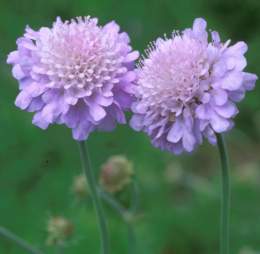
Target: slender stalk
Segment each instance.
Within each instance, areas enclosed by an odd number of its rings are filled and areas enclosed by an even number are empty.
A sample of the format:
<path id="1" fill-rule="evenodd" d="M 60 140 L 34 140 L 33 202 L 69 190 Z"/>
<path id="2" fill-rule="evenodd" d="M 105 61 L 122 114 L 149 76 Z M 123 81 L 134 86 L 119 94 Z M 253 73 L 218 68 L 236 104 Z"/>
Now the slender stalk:
<path id="1" fill-rule="evenodd" d="M 113 196 L 106 192 L 100 189 L 99 188 L 99 193 L 103 200 L 115 210 L 121 217 L 126 224 L 127 225 L 128 239 L 128 253 L 131 254 L 136 254 L 136 240 L 135 233 L 133 228 L 133 224 L 131 220 L 132 217 L 135 212 L 133 209 L 129 209 L 129 210 L 122 206 Z M 134 209 L 136 205 L 137 204 L 135 204 Z"/>
<path id="2" fill-rule="evenodd" d="M 131 211 L 133 214 L 137 212 L 139 205 L 140 200 L 139 199 L 139 188 L 138 183 L 136 177 L 133 178 L 132 189 L 132 193 L 131 208 L 130 206 Z"/>
<path id="3" fill-rule="evenodd" d="M 99 194 L 104 201 L 116 211 L 118 212 L 121 217 L 125 218 L 127 216 L 125 216 L 128 212 L 126 208 L 125 208 L 118 202 L 117 201 L 113 196 L 106 192 L 101 189 L 98 189 Z"/>
<path id="4" fill-rule="evenodd" d="M 84 172 L 86 176 L 87 180 L 92 196 L 93 202 L 96 212 L 99 224 L 100 231 L 101 237 L 101 253 L 104 254 L 109 254 L 109 242 L 107 225 L 102 205 L 100 201 L 98 193 L 97 186 L 94 174 L 91 168 L 89 156 L 85 145 L 84 142 L 79 142 L 80 158 L 81 156 L 82 165 Z"/>
<path id="5" fill-rule="evenodd" d="M 5 228 L 1 226 L 0 227 L 0 236 L 9 240 L 13 242 L 21 248 L 28 252 L 28 253 L 33 254 L 43 254 L 43 252 L 42 252 L 34 247 L 35 246 L 32 246 L 24 240 L 21 238 L 17 236 Z"/>
<path id="6" fill-rule="evenodd" d="M 64 254 L 65 250 L 65 246 L 64 243 L 60 243 L 62 244 L 58 244 L 56 247 L 56 253 L 59 254 Z"/>
<path id="7" fill-rule="evenodd" d="M 128 253 L 130 254 L 134 254 L 138 253 L 136 251 L 136 238 L 133 226 L 131 222 L 130 221 L 127 225 L 128 235 Z"/>
<path id="8" fill-rule="evenodd" d="M 222 191 L 221 212 L 221 233 L 220 238 L 221 250 L 220 254 L 229 254 L 229 219 L 230 213 L 229 215 L 230 209 L 230 191 L 229 174 L 228 155 L 226 147 L 224 138 L 221 134 L 217 134 L 217 140 L 219 151 L 222 169 Z"/>
<path id="9" fill-rule="evenodd" d="M 137 254 L 137 240 L 133 225 L 133 222 L 130 221 L 128 224 L 128 253 L 131 254 Z M 136 177 L 133 178 L 132 189 L 133 194 L 132 197 L 130 210 L 132 214 L 136 214 L 138 211 L 140 199 L 139 201 L 139 188 L 138 183 Z"/>

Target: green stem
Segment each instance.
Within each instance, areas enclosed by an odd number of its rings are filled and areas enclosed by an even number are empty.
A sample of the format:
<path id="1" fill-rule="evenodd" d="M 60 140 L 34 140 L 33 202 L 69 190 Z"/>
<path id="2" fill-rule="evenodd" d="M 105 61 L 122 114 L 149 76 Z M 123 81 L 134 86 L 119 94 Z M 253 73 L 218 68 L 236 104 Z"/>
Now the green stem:
<path id="1" fill-rule="evenodd" d="M 31 245 L 21 238 L 17 236 L 5 228 L 0 226 L 0 236 L 1 236 L 11 241 L 12 241 L 20 247 L 26 251 L 31 254 L 43 254 L 43 252 L 42 252 Z"/>
<path id="2" fill-rule="evenodd" d="M 100 201 L 98 193 L 97 186 L 94 174 L 91 168 L 89 156 L 85 145 L 83 141 L 79 142 L 80 155 L 84 172 L 86 176 L 87 180 L 91 193 L 94 205 L 98 219 L 101 237 L 101 253 L 104 254 L 109 254 L 109 242 L 107 225 L 102 205 Z"/>
<path id="3" fill-rule="evenodd" d="M 116 211 L 118 212 L 120 216 L 124 219 L 126 214 L 128 213 L 127 209 L 125 208 L 118 202 L 117 201 L 113 196 L 106 192 L 101 189 L 98 189 L 99 194 L 104 201 Z"/>
<path id="4" fill-rule="evenodd" d="M 221 254 L 229 254 L 229 221 L 230 199 L 230 193 L 229 172 L 228 159 L 228 155 L 226 147 L 224 138 L 221 134 L 217 134 L 217 140 L 219 151 L 222 169 L 222 194 L 221 215 L 221 233 L 220 237 L 221 249 Z"/>
<path id="5" fill-rule="evenodd" d="M 65 246 L 64 243 L 61 243 L 56 246 L 57 248 L 56 252 L 58 253 L 56 254 L 64 254 L 65 250 Z"/>
<path id="6" fill-rule="evenodd" d="M 115 210 L 121 217 L 126 224 L 127 225 L 128 239 L 128 253 L 131 254 L 136 254 L 136 240 L 135 233 L 133 228 L 132 217 L 134 213 L 134 212 L 132 209 L 129 211 L 120 204 L 113 196 L 106 192 L 100 189 L 99 188 L 99 193 L 103 200 Z"/>
<path id="7" fill-rule="evenodd" d="M 134 254 L 138 253 L 136 251 L 136 239 L 134 229 L 132 223 L 128 223 L 127 225 L 128 231 L 128 253 L 130 254 Z"/>
<path id="8" fill-rule="evenodd" d="M 139 188 L 137 180 L 135 176 L 134 175 L 132 186 L 132 196 L 131 205 L 130 209 L 133 214 L 135 214 L 137 212 L 139 205 L 140 200 L 139 199 Z"/>

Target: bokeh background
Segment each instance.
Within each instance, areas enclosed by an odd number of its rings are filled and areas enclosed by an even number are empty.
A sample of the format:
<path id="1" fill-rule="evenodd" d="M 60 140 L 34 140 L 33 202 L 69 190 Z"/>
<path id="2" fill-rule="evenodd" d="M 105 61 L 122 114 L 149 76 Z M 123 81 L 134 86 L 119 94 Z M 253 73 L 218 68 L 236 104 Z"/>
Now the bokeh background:
<path id="1" fill-rule="evenodd" d="M 244 40 L 249 45 L 247 70 L 260 75 L 260 1 L 256 0 L 133 0 L 77 0 L 73 1 L 57 0 L 0 0 L 0 199 L 0 225 L 4 226 L 49 253 L 56 253 L 55 247 L 46 245 L 46 225 L 51 216 L 64 216 L 74 224 L 74 232 L 63 253 L 99 253 L 99 239 L 95 216 L 92 207 L 91 199 L 87 197 L 85 202 L 79 204 L 71 190 L 73 179 L 81 170 L 77 144 L 72 140 L 70 131 L 62 126 L 52 126 L 45 132 L 31 125 L 32 115 L 15 108 L 14 101 L 18 90 L 16 81 L 11 77 L 11 68 L 5 64 L 7 54 L 16 48 L 15 41 L 22 34 L 27 24 L 36 29 L 42 26 L 50 26 L 57 16 L 67 19 L 86 15 L 97 16 L 102 24 L 114 19 L 131 35 L 133 48 L 143 51 L 148 42 L 165 33 L 170 34 L 173 29 L 182 29 L 191 26 L 194 18 L 203 16 L 208 22 L 209 27 L 220 32 L 224 41 L 231 38 L 233 42 Z M 111 156 L 117 154 L 124 154 L 133 162 L 140 187 L 140 207 L 135 227 L 137 238 L 137 254 L 212 254 L 219 253 L 219 213 L 220 193 L 219 176 L 220 170 L 217 149 L 205 143 L 193 155 L 174 156 L 154 149 L 144 134 L 135 132 L 127 126 L 120 126 L 112 133 L 93 133 L 88 141 L 93 164 L 98 178 L 100 166 Z M 258 83 L 255 90 L 247 94 L 246 99 L 239 105 L 240 113 L 236 119 L 236 128 L 226 135 L 231 158 L 232 192 L 231 231 L 231 254 L 251 254 L 260 252 L 260 205 L 259 201 L 260 185 L 260 88 Z M 126 227 L 115 213 L 106 205 L 106 212 L 109 218 L 109 227 L 111 234 L 112 254 L 127 253 L 127 232 Z M 21 254 L 26 253 L 7 240 L 0 239 L 0 254 Z M 126 199 L 127 195 L 118 194 L 119 198 Z"/>

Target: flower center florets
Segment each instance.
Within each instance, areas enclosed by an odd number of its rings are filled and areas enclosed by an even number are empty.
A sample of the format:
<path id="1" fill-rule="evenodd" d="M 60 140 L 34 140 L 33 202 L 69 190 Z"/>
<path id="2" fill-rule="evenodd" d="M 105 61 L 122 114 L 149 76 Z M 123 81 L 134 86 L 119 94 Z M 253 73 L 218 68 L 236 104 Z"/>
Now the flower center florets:
<path id="1" fill-rule="evenodd" d="M 184 105 L 195 100 L 201 87 L 201 81 L 207 78 L 209 74 L 209 65 L 207 61 L 207 45 L 203 44 L 198 40 L 189 37 L 185 35 L 175 35 L 172 39 L 158 40 L 153 49 L 148 53 L 148 58 L 144 60 L 141 67 L 142 69 L 139 81 L 138 93 L 144 98 L 147 105 L 161 108 L 165 110 L 166 108 L 171 109 L 175 104 Z"/>
<path id="2" fill-rule="evenodd" d="M 62 87 L 66 89 L 73 88 L 88 90 L 102 87 L 104 83 L 116 83 L 117 81 L 116 77 L 119 72 L 123 72 L 125 68 L 120 68 L 122 63 L 122 58 L 118 57 L 118 48 L 115 41 L 112 40 L 108 41 L 108 36 L 104 35 L 102 28 L 98 27 L 95 19 L 86 18 L 64 23 L 56 23 L 53 29 L 44 31 L 44 36 L 41 36 L 39 41 L 35 42 L 40 49 L 39 53 L 40 65 L 40 72 L 47 74 L 52 86 L 58 88 Z"/>

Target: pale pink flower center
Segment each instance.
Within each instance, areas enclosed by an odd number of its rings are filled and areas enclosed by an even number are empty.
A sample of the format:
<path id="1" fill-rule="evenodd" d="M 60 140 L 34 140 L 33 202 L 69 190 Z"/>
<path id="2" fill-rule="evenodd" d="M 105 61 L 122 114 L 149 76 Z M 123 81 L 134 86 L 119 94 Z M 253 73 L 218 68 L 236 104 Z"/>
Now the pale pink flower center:
<path id="1" fill-rule="evenodd" d="M 184 35 L 183 36 L 177 35 L 172 39 L 158 41 L 156 46 L 149 54 L 149 59 L 144 60 L 140 77 L 138 89 L 137 93 L 146 98 L 144 102 L 149 107 L 153 106 L 162 110 L 173 109 L 172 104 L 184 104 L 188 103 L 194 99 L 200 88 L 200 83 L 208 74 L 209 67 L 207 63 L 207 45 L 203 44 L 199 41 Z"/>
<path id="2" fill-rule="evenodd" d="M 120 82 L 116 77 L 118 74 L 126 72 L 128 70 L 122 66 L 123 57 L 120 57 L 119 49 L 116 44 L 117 40 L 109 40 L 109 35 L 104 33 L 100 27 L 98 27 L 95 19 L 86 19 L 74 21 L 70 23 L 56 23 L 53 29 L 48 29 L 46 28 L 37 42 L 37 46 L 39 50 L 40 64 L 38 71 L 47 74 L 51 82 L 50 82 L 49 86 L 58 88 L 63 87 L 66 89 L 82 89 L 88 91 L 91 95 L 91 90 L 95 89 L 102 88 L 104 84 L 109 82 L 113 84 Z"/>

